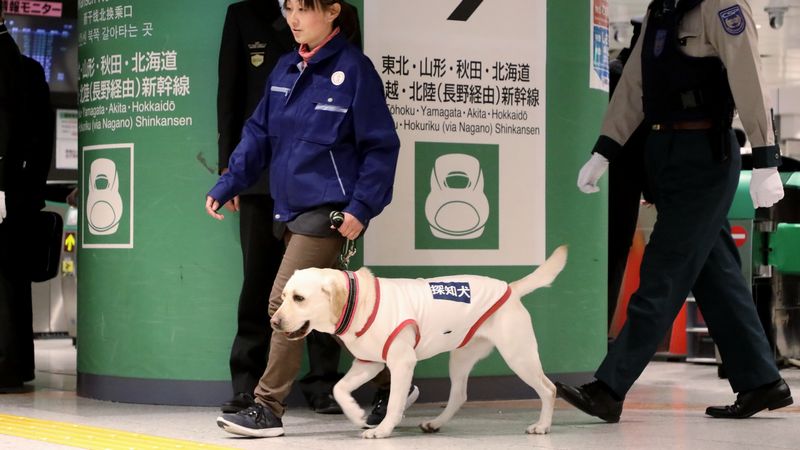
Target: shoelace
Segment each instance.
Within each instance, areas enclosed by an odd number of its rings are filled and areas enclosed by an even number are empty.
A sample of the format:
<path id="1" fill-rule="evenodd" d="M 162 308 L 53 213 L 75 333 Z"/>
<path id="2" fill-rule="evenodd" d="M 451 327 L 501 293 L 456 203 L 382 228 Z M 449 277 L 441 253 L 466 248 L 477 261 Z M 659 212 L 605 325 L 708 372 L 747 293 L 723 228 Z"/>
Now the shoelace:
<path id="1" fill-rule="evenodd" d="M 254 405 L 239 413 L 248 416 L 254 416 L 254 422 L 257 423 L 262 422 L 264 418 L 264 414 L 262 408 L 256 405 Z"/>
<path id="2" fill-rule="evenodd" d="M 385 406 L 388 400 L 389 395 L 389 391 L 381 391 L 376 391 L 373 401 L 375 405 L 372 411 L 374 414 L 378 414 L 385 409 Z"/>

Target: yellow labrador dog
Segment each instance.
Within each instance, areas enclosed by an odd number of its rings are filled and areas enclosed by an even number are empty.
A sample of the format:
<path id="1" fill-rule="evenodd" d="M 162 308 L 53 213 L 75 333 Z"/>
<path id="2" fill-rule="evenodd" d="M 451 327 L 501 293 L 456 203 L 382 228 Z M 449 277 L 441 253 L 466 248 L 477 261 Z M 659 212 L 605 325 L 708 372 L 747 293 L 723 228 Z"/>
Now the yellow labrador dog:
<path id="1" fill-rule="evenodd" d="M 543 403 L 539 421 L 526 428 L 527 433 L 546 434 L 550 428 L 557 389 L 542 371 L 530 315 L 521 302 L 521 297 L 552 282 L 565 266 L 567 255 L 566 246 L 561 246 L 531 274 L 520 280 L 510 283 L 482 276 L 466 275 L 427 279 L 395 279 L 374 277 L 366 267 L 354 272 L 315 268 L 296 271 L 288 281 L 282 294 L 283 302 L 270 321 L 273 329 L 284 333 L 291 339 L 301 339 L 313 330 L 336 334 L 356 358 L 350 370 L 334 387 L 333 394 L 346 416 L 357 426 L 366 427 L 365 412 L 352 397 L 352 392 L 375 376 L 387 365 L 391 373 L 391 386 L 386 417 L 377 427 L 363 432 L 363 438 L 387 438 L 401 421 L 416 362 L 443 352 L 451 352 L 449 367 L 451 388 L 448 404 L 439 416 L 420 425 L 424 432 L 436 432 L 453 417 L 466 400 L 468 375 L 475 364 L 496 347 L 511 369 L 536 391 Z"/>

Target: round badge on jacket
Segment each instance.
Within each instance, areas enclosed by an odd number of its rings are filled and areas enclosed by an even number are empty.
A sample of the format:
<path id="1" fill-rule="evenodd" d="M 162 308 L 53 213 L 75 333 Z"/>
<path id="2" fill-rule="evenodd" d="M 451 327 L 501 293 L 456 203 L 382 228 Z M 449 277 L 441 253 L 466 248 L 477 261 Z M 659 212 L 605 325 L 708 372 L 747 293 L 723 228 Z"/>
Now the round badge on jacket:
<path id="1" fill-rule="evenodd" d="M 340 71 L 335 71 L 331 76 L 331 81 L 334 85 L 338 86 L 342 84 L 345 80 L 345 76 L 344 72 Z"/>

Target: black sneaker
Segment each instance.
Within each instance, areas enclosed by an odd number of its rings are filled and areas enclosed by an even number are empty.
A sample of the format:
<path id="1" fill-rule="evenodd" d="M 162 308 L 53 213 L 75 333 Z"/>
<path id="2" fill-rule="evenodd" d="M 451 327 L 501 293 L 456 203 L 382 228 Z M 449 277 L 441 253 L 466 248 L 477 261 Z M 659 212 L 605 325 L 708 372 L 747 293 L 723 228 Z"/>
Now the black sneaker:
<path id="1" fill-rule="evenodd" d="M 284 432 L 281 419 L 275 416 L 269 408 L 260 404 L 256 403 L 251 406 L 234 414 L 224 414 L 216 419 L 218 426 L 227 432 L 238 435 L 253 437 L 273 437 L 282 436 Z"/>
<path id="2" fill-rule="evenodd" d="M 241 392 L 236 394 L 229 400 L 222 404 L 220 408 L 223 413 L 236 413 L 240 411 L 248 408 L 254 404 L 254 399 L 252 395 L 248 393 Z"/>
<path id="3" fill-rule="evenodd" d="M 382 422 L 386 415 L 390 390 L 386 389 L 377 390 L 373 399 L 373 408 L 366 420 L 366 424 L 368 428 L 374 428 Z M 419 398 L 419 388 L 415 385 L 411 385 L 406 401 L 404 409 L 405 411 Z"/>

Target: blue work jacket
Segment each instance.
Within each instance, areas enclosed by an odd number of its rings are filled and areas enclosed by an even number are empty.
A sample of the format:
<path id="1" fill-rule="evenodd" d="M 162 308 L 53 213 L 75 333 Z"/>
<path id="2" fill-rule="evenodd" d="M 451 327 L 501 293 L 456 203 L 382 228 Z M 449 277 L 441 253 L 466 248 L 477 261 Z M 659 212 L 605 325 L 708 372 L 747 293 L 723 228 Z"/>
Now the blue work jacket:
<path id="1" fill-rule="evenodd" d="M 293 52 L 282 56 L 267 81 L 264 97 L 244 127 L 241 140 L 232 154 L 228 165 L 229 171 L 221 176 L 208 195 L 223 204 L 257 181 L 263 169 L 269 166 L 270 192 L 275 202 L 274 219 L 278 221 L 290 221 L 299 214 L 323 205 L 339 205 L 366 225 L 390 203 L 400 143 L 383 92 L 383 84 L 371 61 L 357 48 L 348 43 L 339 33 L 314 55 L 302 71 L 301 56 Z"/>

